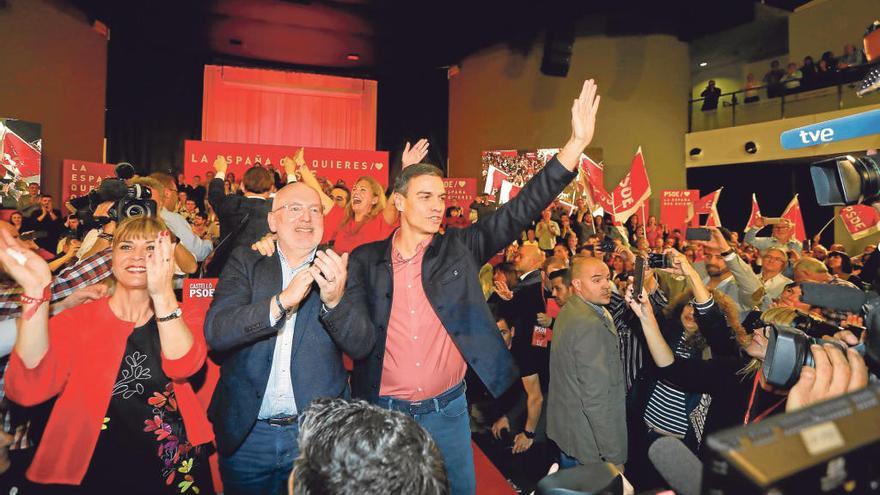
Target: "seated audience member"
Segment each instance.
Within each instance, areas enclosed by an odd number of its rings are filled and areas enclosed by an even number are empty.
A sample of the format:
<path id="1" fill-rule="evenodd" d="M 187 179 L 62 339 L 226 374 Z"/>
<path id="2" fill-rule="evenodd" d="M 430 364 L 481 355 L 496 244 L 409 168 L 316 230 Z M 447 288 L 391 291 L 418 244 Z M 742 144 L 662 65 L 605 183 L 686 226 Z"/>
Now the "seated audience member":
<path id="1" fill-rule="evenodd" d="M 17 204 L 17 210 L 26 217 L 29 217 L 40 209 L 40 184 L 37 182 L 30 182 L 27 186 L 27 193 L 19 197 Z"/>
<path id="2" fill-rule="evenodd" d="M 822 54 L 820 62 L 825 62 L 826 67 L 829 72 L 836 72 L 837 66 L 837 59 L 831 51 L 827 51 Z"/>
<path id="3" fill-rule="evenodd" d="M 781 219 L 776 223 L 772 224 L 772 233 L 771 237 L 757 237 L 758 232 L 767 225 L 765 217 L 759 217 L 752 228 L 745 231 L 744 242 L 754 246 L 762 252 L 770 247 L 776 247 L 781 248 L 786 251 L 795 251 L 800 254 L 802 251 L 802 246 L 800 242 L 793 237 L 794 233 L 794 225 L 787 219 Z"/>
<path id="4" fill-rule="evenodd" d="M 767 295 L 771 300 L 777 299 L 781 294 L 785 286 L 793 281 L 786 277 L 782 273 L 786 266 L 788 259 L 785 251 L 778 248 L 772 247 L 765 250 L 761 259 L 762 260 L 760 276 Z"/>
<path id="5" fill-rule="evenodd" d="M 274 186 L 274 179 L 267 169 L 257 166 L 250 167 L 243 176 L 241 184 L 242 195 L 225 193 L 222 185 L 228 169 L 228 164 L 224 158 L 218 158 L 214 163 L 215 177 L 208 185 L 208 202 L 217 216 L 219 224 L 219 237 L 224 242 L 218 245 L 207 271 L 208 276 L 218 277 L 232 251 L 239 246 L 249 246 L 258 240 L 269 231 L 267 216 L 271 210 L 271 203 L 268 199 Z"/>
<path id="6" fill-rule="evenodd" d="M 834 66 L 824 59 L 820 59 L 816 66 L 815 87 L 825 87 L 834 84 L 836 71 Z"/>
<path id="7" fill-rule="evenodd" d="M 20 234 L 22 232 L 23 222 L 23 217 L 22 213 L 18 211 L 15 211 L 10 214 L 10 218 L 9 220 L 10 224 L 14 227 L 16 232 Z"/>
<path id="8" fill-rule="evenodd" d="M 803 76 L 802 72 L 798 69 L 796 64 L 792 62 L 787 65 L 786 74 L 782 77 L 781 81 L 787 93 L 789 94 L 798 92 L 801 88 L 801 80 Z"/>
<path id="9" fill-rule="evenodd" d="M 52 280 L 47 264 L 5 233 L 0 235 L 0 262 L 24 289 L 22 323 L 5 381 L 8 398 L 26 407 L 57 397 L 27 477 L 39 485 L 74 485 L 84 494 L 105 493 L 109 485 L 125 493 L 142 494 L 179 493 L 183 485 L 203 493 L 214 493 L 206 455 L 214 433 L 188 379 L 202 369 L 207 351 L 198 315 L 182 314 L 172 290 L 173 244 L 164 224 L 156 218 L 140 217 L 123 221 L 114 232 L 112 270 L 116 286 L 112 296 L 68 310 L 50 321 L 45 288 Z M 8 254 L 10 248 L 27 258 L 23 265 Z"/>
<path id="10" fill-rule="evenodd" d="M 812 57 L 807 55 L 803 60 L 803 64 L 800 69 L 802 76 L 802 80 L 801 87 L 805 89 L 811 89 L 816 87 L 816 66 Z"/>
<path id="11" fill-rule="evenodd" d="M 837 69 L 843 69 L 853 67 L 863 64 L 865 60 L 861 50 L 857 49 L 855 45 L 849 43 L 843 46 L 843 55 L 837 59 Z"/>
<path id="12" fill-rule="evenodd" d="M 746 77 L 746 81 L 744 87 L 744 103 L 752 103 L 760 100 L 758 89 L 756 89 L 760 87 L 760 83 L 756 79 L 755 74 L 749 73 Z"/>
<path id="13" fill-rule="evenodd" d="M 314 401 L 300 419 L 299 443 L 301 451 L 294 464 L 294 469 L 290 477 L 289 494 L 294 495 L 382 495 L 391 494 L 426 495 L 445 495 L 449 493 L 449 485 L 442 457 L 437 447 L 424 429 L 406 415 L 371 405 L 364 401 L 350 401 L 322 398 Z"/>

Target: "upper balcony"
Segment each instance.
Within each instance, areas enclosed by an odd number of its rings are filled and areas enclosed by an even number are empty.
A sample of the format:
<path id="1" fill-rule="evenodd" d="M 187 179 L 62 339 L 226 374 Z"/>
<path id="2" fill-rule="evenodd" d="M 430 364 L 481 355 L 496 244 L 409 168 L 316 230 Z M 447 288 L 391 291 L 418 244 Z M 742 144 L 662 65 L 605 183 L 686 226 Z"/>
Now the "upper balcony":
<path id="1" fill-rule="evenodd" d="M 720 96 L 717 109 L 711 110 L 701 110 L 705 98 L 692 99 L 688 101 L 689 121 L 689 132 L 694 132 L 731 127 L 815 114 L 880 103 L 880 90 L 859 98 L 856 93 L 862 86 L 861 81 L 870 70 L 880 69 L 880 62 L 845 69 L 832 73 L 821 87 L 813 89 L 781 90 L 782 95 L 769 98 L 766 85 L 749 90 L 749 96 L 757 95 L 759 100 L 746 102 L 746 90 L 724 93 Z"/>

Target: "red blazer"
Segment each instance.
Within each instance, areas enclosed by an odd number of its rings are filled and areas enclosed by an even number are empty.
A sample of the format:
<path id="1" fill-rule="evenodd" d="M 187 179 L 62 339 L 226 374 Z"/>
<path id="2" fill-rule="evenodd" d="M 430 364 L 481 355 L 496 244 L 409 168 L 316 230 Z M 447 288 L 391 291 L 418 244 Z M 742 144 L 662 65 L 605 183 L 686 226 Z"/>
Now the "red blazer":
<path id="1" fill-rule="evenodd" d="M 17 353 L 12 353 L 5 381 L 6 395 L 13 401 L 24 406 L 33 406 L 58 395 L 33 461 L 27 472 L 27 478 L 34 482 L 76 485 L 81 482 L 88 469 L 108 407 L 128 338 L 134 328 L 134 323 L 117 320 L 106 298 L 70 309 L 49 320 L 50 349 L 34 369 L 26 368 Z M 186 355 L 172 361 L 162 356 L 162 370 L 171 379 L 189 441 L 193 446 L 213 441 L 213 432 L 205 412 L 187 379 L 203 367 L 207 351 L 203 333 L 203 315 L 192 313 L 183 316 L 194 337 L 194 344 Z"/>

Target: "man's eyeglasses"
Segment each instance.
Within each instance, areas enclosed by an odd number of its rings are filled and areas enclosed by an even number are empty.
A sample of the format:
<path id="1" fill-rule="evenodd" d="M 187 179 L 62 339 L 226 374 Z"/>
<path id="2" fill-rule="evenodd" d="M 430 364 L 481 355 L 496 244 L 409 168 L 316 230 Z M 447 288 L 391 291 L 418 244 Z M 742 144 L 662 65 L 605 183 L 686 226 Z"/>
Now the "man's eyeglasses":
<path id="1" fill-rule="evenodd" d="M 278 212 L 284 212 L 290 222 L 297 219 L 308 213 L 311 218 L 323 217 L 323 209 L 319 206 L 306 206 L 296 203 L 292 203 L 290 204 L 286 204 L 272 211 L 273 213 Z"/>

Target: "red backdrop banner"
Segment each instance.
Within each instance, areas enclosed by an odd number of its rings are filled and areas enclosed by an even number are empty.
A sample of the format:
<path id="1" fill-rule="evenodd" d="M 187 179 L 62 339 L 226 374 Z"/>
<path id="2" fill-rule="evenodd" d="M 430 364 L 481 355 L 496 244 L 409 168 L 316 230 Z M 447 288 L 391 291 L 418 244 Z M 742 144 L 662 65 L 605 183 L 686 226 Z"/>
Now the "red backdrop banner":
<path id="1" fill-rule="evenodd" d="M 115 166 L 112 164 L 88 162 L 76 160 L 64 159 L 62 165 L 62 204 L 66 202 L 72 197 L 77 197 L 85 195 L 97 187 L 104 178 L 111 177 L 115 177 Z"/>
<path id="2" fill-rule="evenodd" d="M 670 232 L 674 229 L 680 229 L 683 233 L 687 225 L 685 225 L 693 204 L 700 199 L 700 190 L 663 190 L 660 205 L 660 222 L 668 227 Z M 699 218 L 695 214 L 693 226 L 697 225 Z"/>
<path id="3" fill-rule="evenodd" d="M 205 177 L 205 172 L 214 171 L 213 163 L 217 156 L 225 156 L 230 163 L 228 172 L 233 172 L 239 180 L 247 169 L 257 163 L 274 166 L 283 175 L 283 170 L 280 164 L 281 157 L 294 155 L 300 146 L 285 146 L 197 141 L 186 140 L 184 146 L 184 172 L 188 181 L 194 175 Z M 317 176 L 325 178 L 334 183 L 341 179 L 350 188 L 360 176 L 373 176 L 384 186 L 388 186 L 388 151 L 361 151 L 306 147 L 304 153 L 305 161 Z"/>
<path id="4" fill-rule="evenodd" d="M 473 201 L 476 195 L 477 187 L 477 178 L 445 178 L 443 181 L 446 193 L 446 206 L 457 206 L 462 208 L 462 216 L 467 219 L 470 209 L 470 205 Z"/>

